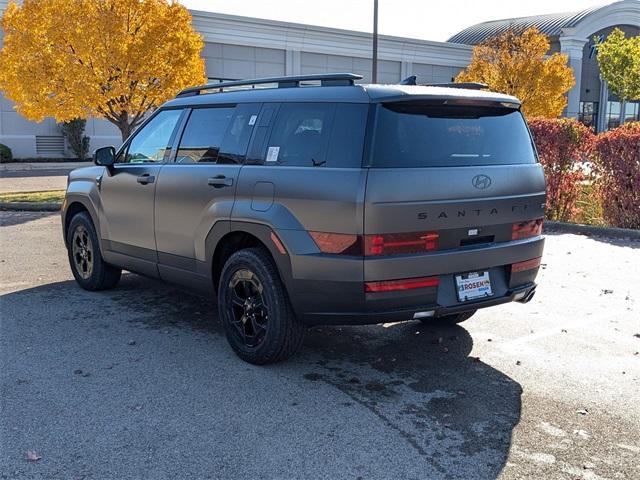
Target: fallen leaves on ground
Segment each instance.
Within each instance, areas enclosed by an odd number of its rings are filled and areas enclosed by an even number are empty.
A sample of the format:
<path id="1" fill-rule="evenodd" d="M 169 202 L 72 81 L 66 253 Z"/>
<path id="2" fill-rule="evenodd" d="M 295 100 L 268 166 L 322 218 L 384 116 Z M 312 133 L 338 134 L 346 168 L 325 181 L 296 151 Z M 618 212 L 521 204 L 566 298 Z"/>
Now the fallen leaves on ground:
<path id="1" fill-rule="evenodd" d="M 29 450 L 26 452 L 27 458 L 30 461 L 35 462 L 39 461 L 42 457 L 32 450 Z"/>

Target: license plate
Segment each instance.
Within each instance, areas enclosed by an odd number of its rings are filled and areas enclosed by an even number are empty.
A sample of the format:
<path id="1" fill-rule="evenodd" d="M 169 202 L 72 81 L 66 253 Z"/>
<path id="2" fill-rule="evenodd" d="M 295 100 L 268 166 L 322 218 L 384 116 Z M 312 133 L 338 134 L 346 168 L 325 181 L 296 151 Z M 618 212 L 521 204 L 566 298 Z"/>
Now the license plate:
<path id="1" fill-rule="evenodd" d="M 493 294 L 491 287 L 491 283 L 488 270 L 480 272 L 472 272 L 455 276 L 459 302 L 460 301 L 465 301 L 492 296 Z"/>

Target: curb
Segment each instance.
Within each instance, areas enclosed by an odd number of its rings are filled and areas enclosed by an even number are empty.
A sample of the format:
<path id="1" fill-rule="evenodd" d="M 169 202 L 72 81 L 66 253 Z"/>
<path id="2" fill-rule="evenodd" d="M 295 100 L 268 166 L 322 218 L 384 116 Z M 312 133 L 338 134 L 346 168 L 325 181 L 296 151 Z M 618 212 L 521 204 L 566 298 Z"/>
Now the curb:
<path id="1" fill-rule="evenodd" d="M 49 212 L 55 212 L 60 211 L 61 203 L 45 202 L 0 202 L 0 210 L 5 211 L 23 211 L 40 212 L 44 211 Z"/>
<path id="2" fill-rule="evenodd" d="M 570 233 L 588 236 L 606 237 L 611 238 L 625 239 L 640 240 L 640 230 L 611 227 L 603 227 L 552 221 L 545 220 L 543 228 L 546 231 L 553 232 Z"/>

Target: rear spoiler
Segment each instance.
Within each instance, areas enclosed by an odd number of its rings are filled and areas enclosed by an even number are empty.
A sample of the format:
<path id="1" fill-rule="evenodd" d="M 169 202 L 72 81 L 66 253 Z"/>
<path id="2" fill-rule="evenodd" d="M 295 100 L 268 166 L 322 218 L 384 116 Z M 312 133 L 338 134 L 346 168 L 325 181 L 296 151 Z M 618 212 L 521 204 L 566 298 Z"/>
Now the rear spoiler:
<path id="1" fill-rule="evenodd" d="M 457 96 L 452 94 L 451 96 L 447 95 L 400 95 L 392 97 L 386 97 L 377 101 L 382 104 L 412 102 L 419 102 L 430 105 L 469 106 L 510 108 L 516 110 L 521 109 L 521 104 L 517 101 L 512 101 L 505 99 L 470 96 Z"/>
<path id="2" fill-rule="evenodd" d="M 425 86 L 452 88 L 466 89 L 475 90 L 488 90 L 489 88 L 487 84 L 476 82 L 450 82 L 446 83 L 439 83 L 419 84 Z M 419 85 L 417 82 L 417 75 L 412 75 L 399 82 L 400 85 Z"/>

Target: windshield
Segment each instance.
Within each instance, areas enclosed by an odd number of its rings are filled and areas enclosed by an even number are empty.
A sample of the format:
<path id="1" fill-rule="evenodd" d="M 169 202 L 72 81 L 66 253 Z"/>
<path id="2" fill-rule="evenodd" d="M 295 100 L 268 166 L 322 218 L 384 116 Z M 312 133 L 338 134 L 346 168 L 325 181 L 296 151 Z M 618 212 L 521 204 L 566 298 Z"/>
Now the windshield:
<path id="1" fill-rule="evenodd" d="M 431 167 L 536 163 L 536 158 L 530 135 L 520 112 L 511 108 L 495 106 L 441 105 L 414 103 L 381 104 L 378 111 L 372 165 L 376 167 Z"/>

